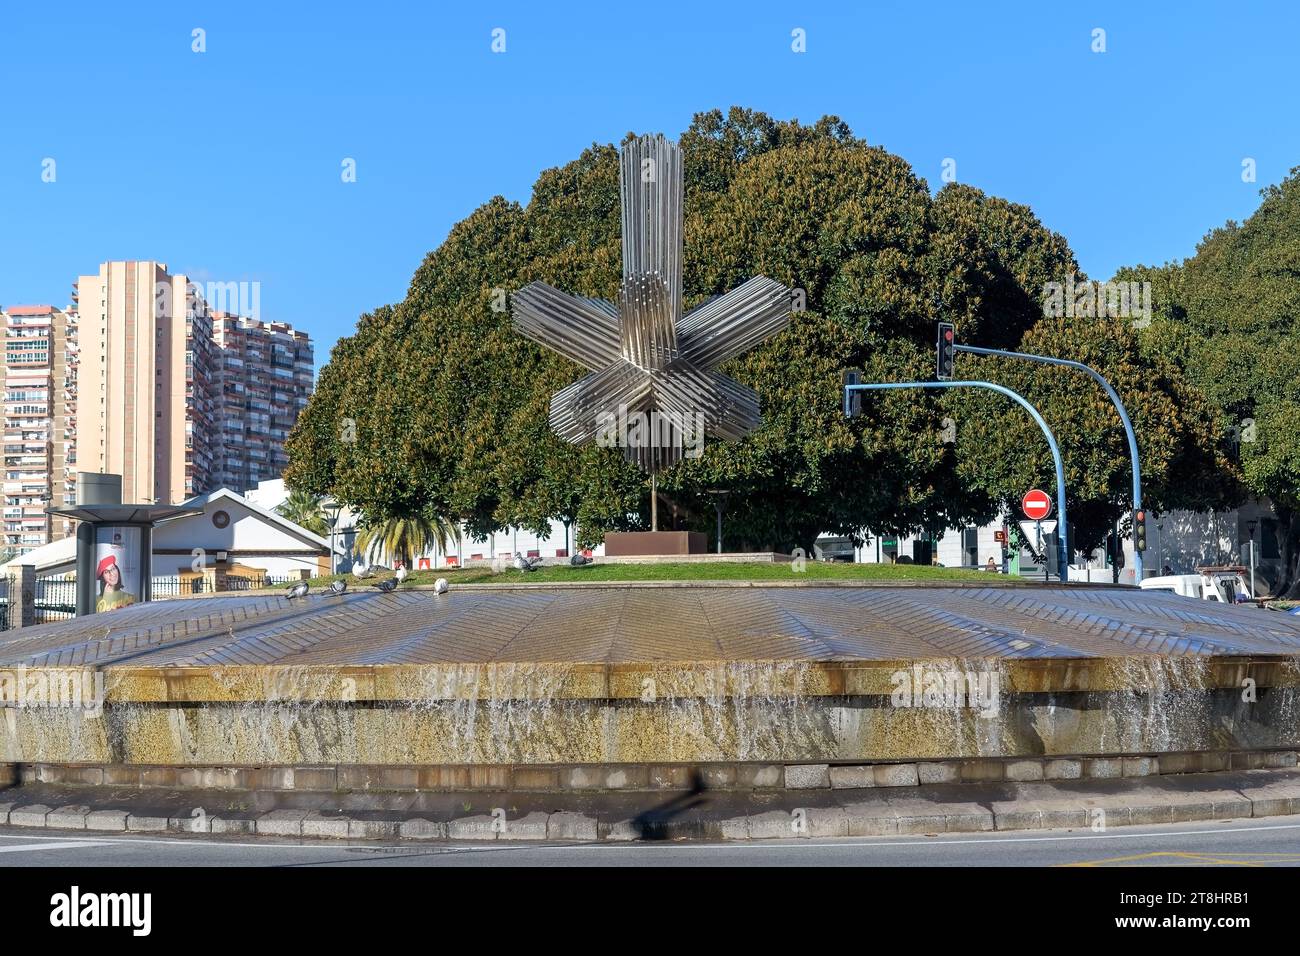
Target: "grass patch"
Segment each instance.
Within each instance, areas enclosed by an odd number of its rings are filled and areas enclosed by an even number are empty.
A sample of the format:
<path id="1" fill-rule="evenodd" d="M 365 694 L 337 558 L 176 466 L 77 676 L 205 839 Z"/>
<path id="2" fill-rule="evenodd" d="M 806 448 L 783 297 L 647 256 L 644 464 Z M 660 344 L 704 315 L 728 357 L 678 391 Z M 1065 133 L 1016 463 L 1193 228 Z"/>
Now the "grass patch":
<path id="1" fill-rule="evenodd" d="M 938 581 L 963 580 L 996 581 L 998 577 L 985 571 L 899 564 L 858 564 L 808 561 L 804 572 L 795 573 L 789 563 L 714 563 L 694 562 L 651 564 L 595 564 L 578 567 L 565 565 L 545 566 L 529 573 L 512 569 L 498 573 L 489 568 L 477 568 L 412 572 L 403 585 L 431 585 L 439 578 L 446 578 L 450 584 L 489 583 L 562 583 L 640 581 L 748 581 L 781 580 Z M 340 578 L 347 579 L 351 588 L 364 588 L 393 575 L 387 571 L 377 571 L 374 577 L 361 581 L 348 573 L 311 579 L 313 589 Z"/>

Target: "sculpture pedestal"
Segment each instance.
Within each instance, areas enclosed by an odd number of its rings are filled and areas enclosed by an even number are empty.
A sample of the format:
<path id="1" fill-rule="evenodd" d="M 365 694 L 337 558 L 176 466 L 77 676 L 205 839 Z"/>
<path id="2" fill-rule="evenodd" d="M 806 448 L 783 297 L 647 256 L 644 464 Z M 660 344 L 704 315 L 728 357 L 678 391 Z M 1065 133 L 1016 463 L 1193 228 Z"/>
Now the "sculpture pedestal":
<path id="1" fill-rule="evenodd" d="M 704 533 L 683 531 L 663 531 L 659 532 L 607 532 L 604 538 L 604 552 L 606 556 L 613 557 L 633 556 L 686 555 L 707 553 L 708 539 Z"/>

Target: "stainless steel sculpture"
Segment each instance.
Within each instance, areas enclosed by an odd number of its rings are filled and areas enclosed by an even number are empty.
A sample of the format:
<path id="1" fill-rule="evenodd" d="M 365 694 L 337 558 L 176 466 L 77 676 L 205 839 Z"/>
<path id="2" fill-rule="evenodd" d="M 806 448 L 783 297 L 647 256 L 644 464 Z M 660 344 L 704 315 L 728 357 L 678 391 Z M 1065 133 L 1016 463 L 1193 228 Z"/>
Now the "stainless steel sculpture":
<path id="1" fill-rule="evenodd" d="M 619 445 L 626 457 L 651 475 L 702 449 L 702 432 L 726 440 L 738 439 L 761 424 L 756 393 L 715 370 L 717 366 L 782 330 L 791 318 L 791 292 L 784 285 L 758 275 L 725 295 L 718 296 L 682 317 L 683 183 L 681 149 L 661 136 L 644 136 L 628 143 L 621 152 L 623 275 L 618 303 L 572 296 L 539 280 L 513 295 L 513 325 L 523 335 L 593 371 L 552 396 L 549 421 L 556 433 L 576 445 L 594 441 Z"/>

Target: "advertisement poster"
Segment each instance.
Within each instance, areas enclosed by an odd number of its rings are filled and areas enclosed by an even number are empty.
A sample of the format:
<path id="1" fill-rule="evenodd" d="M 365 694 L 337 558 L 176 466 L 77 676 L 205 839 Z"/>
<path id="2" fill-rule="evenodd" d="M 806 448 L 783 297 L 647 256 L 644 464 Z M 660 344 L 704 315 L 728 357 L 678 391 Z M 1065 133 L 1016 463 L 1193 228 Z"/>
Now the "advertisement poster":
<path id="1" fill-rule="evenodd" d="M 95 611 L 101 612 L 131 605 L 141 600 L 142 584 L 141 528 L 135 527 L 101 526 L 96 531 L 95 566 Z"/>

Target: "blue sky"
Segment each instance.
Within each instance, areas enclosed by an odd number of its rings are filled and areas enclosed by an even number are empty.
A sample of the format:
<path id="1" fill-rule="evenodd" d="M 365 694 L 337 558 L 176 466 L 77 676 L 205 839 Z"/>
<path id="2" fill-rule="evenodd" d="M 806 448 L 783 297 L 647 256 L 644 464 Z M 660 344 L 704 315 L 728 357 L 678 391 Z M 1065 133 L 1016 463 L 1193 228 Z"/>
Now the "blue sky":
<path id="1" fill-rule="evenodd" d="M 742 3 L 443 4 L 435 3 L 102 3 L 6 3 L 0 13 L 0 303 L 66 303 L 75 277 L 107 259 L 156 258 L 202 281 L 260 281 L 262 317 L 291 321 L 316 338 L 318 366 L 364 311 L 403 298 L 414 269 L 455 223 L 496 193 L 525 203 L 540 170 L 568 161 L 593 142 L 616 142 L 628 130 L 679 135 L 696 111 L 740 105 L 807 122 L 836 113 L 859 135 L 902 156 L 937 189 L 945 157 L 955 159 L 958 180 L 1032 207 L 1048 226 L 1065 234 L 1089 275 L 1106 279 L 1118 265 L 1185 258 L 1208 229 L 1254 210 L 1261 186 L 1280 181 L 1300 160 L 1295 84 L 1300 7 L 1282 3 Z M 356 159 L 357 183 L 341 182 L 341 162 Z M 791 52 L 793 29 L 805 29 L 807 53 Z M 505 29 L 506 53 L 491 52 L 492 30 Z M 191 51 L 193 29 L 206 30 L 206 53 Z M 1242 182 L 1244 158 L 1255 159 L 1257 183 Z M 1092 52 L 1095 28 L 1105 29 L 1106 53 Z M 42 182 L 44 159 L 55 159 L 55 182 Z"/>

